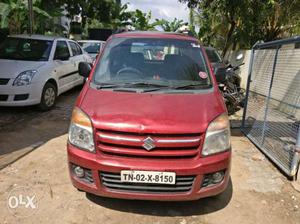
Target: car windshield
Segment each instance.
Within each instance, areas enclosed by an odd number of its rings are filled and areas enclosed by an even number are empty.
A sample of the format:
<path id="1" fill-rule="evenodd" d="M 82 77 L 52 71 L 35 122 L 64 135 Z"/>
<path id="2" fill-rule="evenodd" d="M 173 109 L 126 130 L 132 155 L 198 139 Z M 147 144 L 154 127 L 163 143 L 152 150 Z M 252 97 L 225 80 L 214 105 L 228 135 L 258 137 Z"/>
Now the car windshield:
<path id="1" fill-rule="evenodd" d="M 52 46 L 53 41 L 43 40 L 30 39 L 20 38 L 16 38 L 10 37 L 0 44 L 0 59 L 20 60 L 31 61 L 48 61 Z"/>
<path id="2" fill-rule="evenodd" d="M 93 79 L 94 83 L 98 85 L 105 84 L 111 87 L 116 86 L 116 84 L 123 84 L 122 87 L 131 88 L 138 87 L 158 87 L 158 86 L 183 88 L 187 87 L 196 88 L 211 88 L 211 80 L 206 63 L 203 57 L 200 45 L 197 41 L 170 39 L 150 38 L 115 38 L 110 41 L 107 46 L 99 63 L 96 68 Z"/>
<path id="3" fill-rule="evenodd" d="M 220 56 L 217 52 L 216 50 L 212 49 L 206 49 L 206 52 L 209 59 L 211 63 L 222 63 L 222 60 Z"/>
<path id="4" fill-rule="evenodd" d="M 97 42 L 79 42 L 80 46 L 81 45 L 84 50 L 85 51 L 90 54 L 95 54 L 99 53 L 99 52 L 101 48 L 101 43 Z"/>

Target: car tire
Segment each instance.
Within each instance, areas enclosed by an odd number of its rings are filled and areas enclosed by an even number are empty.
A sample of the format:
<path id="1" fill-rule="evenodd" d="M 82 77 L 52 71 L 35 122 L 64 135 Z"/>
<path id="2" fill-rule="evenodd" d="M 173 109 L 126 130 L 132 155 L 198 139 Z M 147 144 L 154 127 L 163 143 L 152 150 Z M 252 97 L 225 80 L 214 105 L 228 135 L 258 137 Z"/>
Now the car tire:
<path id="1" fill-rule="evenodd" d="M 39 105 L 38 106 L 41 111 L 47 111 L 54 107 L 56 101 L 57 91 L 56 86 L 51 83 L 47 82 L 49 83 L 46 83 L 43 89 L 42 95 L 41 97 L 41 101 Z"/>

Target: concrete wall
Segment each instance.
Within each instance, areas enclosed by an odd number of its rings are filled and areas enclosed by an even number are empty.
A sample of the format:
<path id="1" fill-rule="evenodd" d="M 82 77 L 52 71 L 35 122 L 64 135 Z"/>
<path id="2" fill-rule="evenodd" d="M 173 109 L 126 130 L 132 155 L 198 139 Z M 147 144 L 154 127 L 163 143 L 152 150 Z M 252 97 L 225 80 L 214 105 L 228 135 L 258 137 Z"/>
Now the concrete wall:
<path id="1" fill-rule="evenodd" d="M 238 65 L 242 63 L 246 63 L 240 67 L 240 75 L 242 79 L 241 86 L 246 89 L 248 75 L 249 69 L 250 60 L 251 54 L 251 50 L 238 50 L 240 51 L 229 52 L 231 53 L 227 56 L 232 65 Z M 239 54 L 243 54 L 244 56 L 242 60 L 238 61 L 237 62 L 236 58 Z"/>

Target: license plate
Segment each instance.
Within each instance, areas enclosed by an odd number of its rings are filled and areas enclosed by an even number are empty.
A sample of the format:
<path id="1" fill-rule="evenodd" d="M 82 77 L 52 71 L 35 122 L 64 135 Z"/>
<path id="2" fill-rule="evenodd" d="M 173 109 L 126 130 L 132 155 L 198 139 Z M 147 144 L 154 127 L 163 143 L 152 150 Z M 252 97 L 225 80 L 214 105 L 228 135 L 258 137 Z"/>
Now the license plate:
<path id="1" fill-rule="evenodd" d="M 175 184 L 176 178 L 176 173 L 172 172 L 167 172 L 147 171 L 138 171 L 124 170 L 122 171 L 121 172 L 121 182 L 139 183 L 143 183 L 162 184 Z"/>

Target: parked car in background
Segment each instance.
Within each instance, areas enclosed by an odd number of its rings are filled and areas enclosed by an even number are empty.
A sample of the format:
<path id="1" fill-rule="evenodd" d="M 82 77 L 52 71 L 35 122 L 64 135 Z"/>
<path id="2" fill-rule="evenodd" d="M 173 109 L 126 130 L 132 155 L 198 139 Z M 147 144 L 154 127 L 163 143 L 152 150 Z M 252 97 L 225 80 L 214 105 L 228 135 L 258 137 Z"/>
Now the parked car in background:
<path id="1" fill-rule="evenodd" d="M 71 40 L 58 37 L 51 37 L 36 35 L 17 35 L 6 38 L 0 45 L 0 106 L 16 106 L 39 105 L 40 109 L 47 110 L 54 106 L 57 96 L 66 91 L 78 85 L 82 85 L 84 80 L 78 73 L 78 66 L 80 62 L 86 62 L 91 63 L 91 59 L 89 55 L 83 51 L 79 44 Z"/>
<path id="2" fill-rule="evenodd" d="M 69 131 L 69 138 L 67 147 L 69 168 L 71 179 L 77 189 L 103 196 L 130 199 L 165 200 L 192 200 L 221 194 L 227 187 L 229 182 L 231 158 L 230 127 L 226 108 L 215 78 L 203 53 L 203 48 L 196 38 L 176 33 L 144 32 L 126 32 L 114 35 L 108 40 L 99 60 L 91 72 L 92 66 L 87 63 L 80 63 L 79 70 L 81 75 L 88 78 L 74 108 Z M 146 53 L 150 50 L 156 51 L 161 48 L 166 54 L 162 57 L 148 57 Z"/>
<path id="3" fill-rule="evenodd" d="M 105 44 L 105 41 L 91 40 L 79 40 L 78 43 L 80 44 L 84 51 L 85 51 L 90 55 L 94 62 L 96 60 L 97 56 L 98 55 Z"/>
<path id="4" fill-rule="evenodd" d="M 212 68 L 214 72 L 219 68 L 225 68 L 227 63 L 228 62 L 224 62 L 222 58 L 216 49 L 212 47 L 205 47 L 205 50 L 211 64 Z"/>

